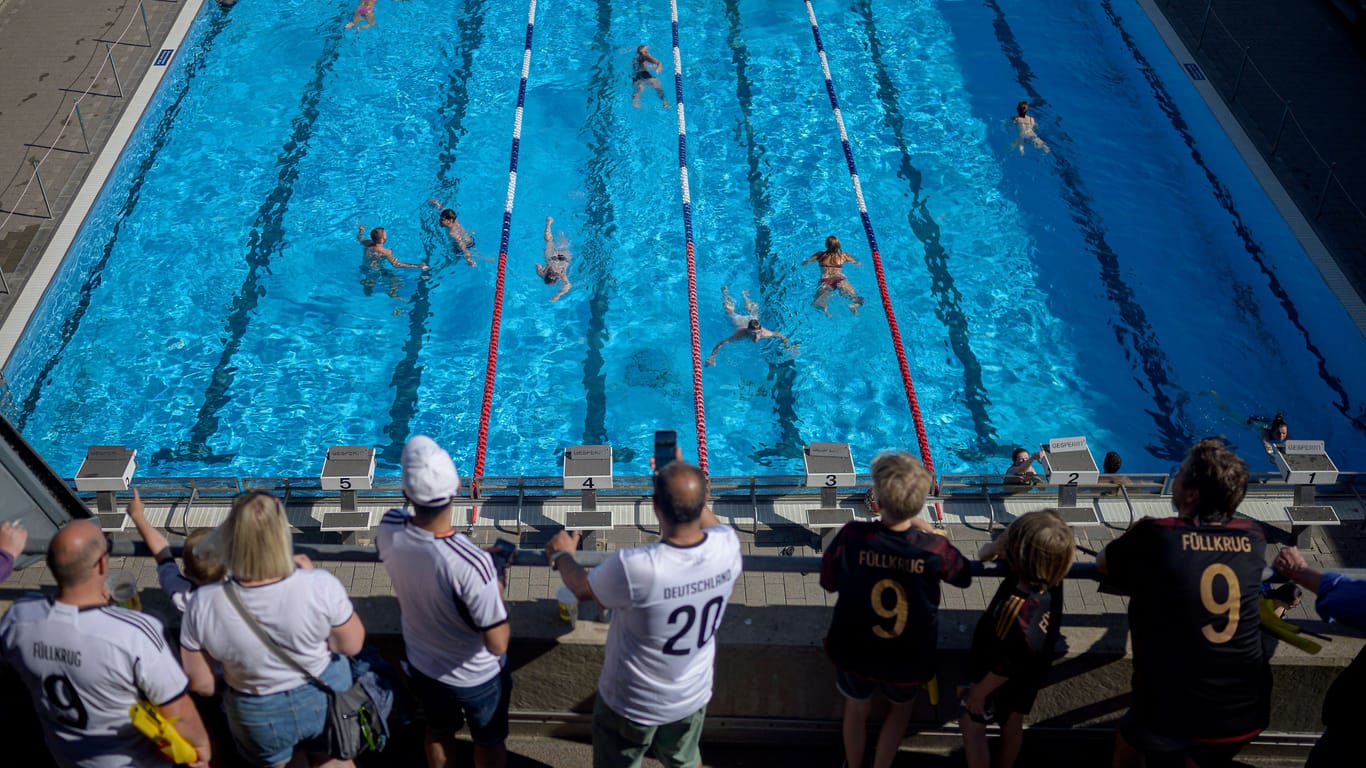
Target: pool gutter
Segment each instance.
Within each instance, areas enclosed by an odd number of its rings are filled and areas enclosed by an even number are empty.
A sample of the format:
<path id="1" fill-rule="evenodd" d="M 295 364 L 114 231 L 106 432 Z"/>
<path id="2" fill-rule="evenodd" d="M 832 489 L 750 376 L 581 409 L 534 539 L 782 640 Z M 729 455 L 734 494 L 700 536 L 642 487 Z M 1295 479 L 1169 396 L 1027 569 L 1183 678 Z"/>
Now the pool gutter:
<path id="1" fill-rule="evenodd" d="M 0 369 L 5 366 L 74 241 L 105 183 L 109 178 L 161 83 L 172 67 L 168 60 L 164 65 L 148 68 L 115 126 L 105 146 L 99 153 L 47 246 L 35 265 L 31 274 L 0 329 Z M 161 46 L 162 50 L 172 50 L 171 59 L 176 56 L 205 0 L 182 0 L 179 13 Z"/>

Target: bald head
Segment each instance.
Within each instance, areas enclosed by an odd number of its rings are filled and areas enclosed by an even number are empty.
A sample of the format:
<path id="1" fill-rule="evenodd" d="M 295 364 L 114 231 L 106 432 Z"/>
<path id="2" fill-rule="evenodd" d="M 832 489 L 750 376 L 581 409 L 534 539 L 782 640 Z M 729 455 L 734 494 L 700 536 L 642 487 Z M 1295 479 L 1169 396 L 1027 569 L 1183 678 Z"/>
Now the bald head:
<path id="1" fill-rule="evenodd" d="M 673 461 L 664 467 L 656 476 L 655 483 L 654 505 L 664 519 L 673 524 L 684 524 L 696 521 L 700 516 L 706 502 L 706 484 L 705 477 L 700 469 L 682 461 Z"/>
<path id="2" fill-rule="evenodd" d="M 47 556 L 47 564 L 59 587 L 66 588 L 79 586 L 99 577 L 95 567 L 107 550 L 104 534 L 96 524 L 87 520 L 78 520 L 70 523 L 57 532 L 50 544 Z"/>

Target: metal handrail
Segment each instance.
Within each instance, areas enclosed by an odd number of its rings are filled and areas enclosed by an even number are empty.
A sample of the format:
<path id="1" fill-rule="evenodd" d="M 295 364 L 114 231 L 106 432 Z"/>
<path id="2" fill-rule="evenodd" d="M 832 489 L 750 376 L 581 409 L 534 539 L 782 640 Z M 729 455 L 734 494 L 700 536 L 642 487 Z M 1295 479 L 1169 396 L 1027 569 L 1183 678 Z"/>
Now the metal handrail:
<path id="1" fill-rule="evenodd" d="M 1251 56 L 1249 46 L 1239 41 L 1213 8 L 1213 0 L 1206 0 L 1206 6 L 1194 46 L 1195 51 L 1202 51 L 1210 21 L 1214 21 L 1225 34 L 1242 52 L 1229 98 L 1229 103 L 1236 103 L 1244 75 L 1249 66 L 1261 80 L 1274 99 L 1282 105 L 1282 113 L 1268 153 L 1273 156 L 1277 154 L 1287 122 L 1293 122 L 1296 129 L 1318 163 L 1328 172 L 1318 196 L 1312 218 L 1316 221 L 1322 212 L 1330 187 L 1335 184 L 1343 197 L 1360 220 L 1366 221 L 1366 212 L 1347 190 L 1336 174 L 1336 163 L 1328 161 L 1308 136 L 1293 111 L 1292 100 L 1282 97 Z M 1157 0 L 1164 9 L 1169 9 L 1175 4 L 1173 0 Z"/>
<path id="2" fill-rule="evenodd" d="M 86 124 L 80 109 L 80 101 L 91 95 L 114 98 L 123 98 L 125 93 L 112 56 L 113 45 L 124 45 L 150 49 L 152 41 L 145 8 L 145 0 L 139 0 L 135 11 L 130 17 L 128 23 L 115 40 L 94 40 L 96 44 L 104 43 L 107 52 L 98 69 L 80 95 L 73 98 L 72 106 L 51 144 L 46 146 L 34 144 L 29 146 L 46 149 L 41 158 L 30 158 L 34 172 L 16 199 L 13 207 L 0 222 L 0 232 L 4 231 L 10 220 L 16 213 L 32 185 L 36 183 L 42 195 L 47 220 L 54 219 L 54 214 L 39 169 L 57 147 L 74 118 L 79 126 L 85 148 L 84 153 L 89 154 L 90 148 Z M 118 89 L 118 95 L 95 93 L 91 90 L 104 73 L 106 65 L 111 69 Z M 128 42 L 124 39 L 140 15 L 147 42 L 143 43 Z M 0 268 L 0 293 L 9 294 L 10 290 L 3 268 Z"/>

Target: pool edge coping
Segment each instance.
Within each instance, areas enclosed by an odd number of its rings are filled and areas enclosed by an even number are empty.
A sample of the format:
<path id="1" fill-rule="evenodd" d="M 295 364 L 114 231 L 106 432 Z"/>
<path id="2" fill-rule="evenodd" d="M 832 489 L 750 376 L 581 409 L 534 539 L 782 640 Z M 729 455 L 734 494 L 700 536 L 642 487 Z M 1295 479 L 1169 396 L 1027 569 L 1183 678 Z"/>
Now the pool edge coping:
<path id="1" fill-rule="evenodd" d="M 181 48 L 190 28 L 206 0 L 183 0 L 178 14 L 160 47 L 175 51 L 165 66 L 148 66 L 104 146 L 100 151 L 38 260 L 0 328 L 0 371 L 6 366 L 85 221 L 137 128 Z"/>
<path id="2" fill-rule="evenodd" d="M 1205 103 L 1244 162 L 1277 210 L 1328 288 L 1332 292 L 1362 336 L 1366 338 L 1366 303 L 1347 279 L 1340 266 L 1309 223 L 1303 212 L 1294 201 L 1216 89 L 1210 80 L 1194 80 L 1184 65 L 1196 63 L 1196 59 L 1153 0 L 1134 0 L 1140 9 L 1146 14 L 1171 54 L 1186 73 L 1187 80 Z"/>

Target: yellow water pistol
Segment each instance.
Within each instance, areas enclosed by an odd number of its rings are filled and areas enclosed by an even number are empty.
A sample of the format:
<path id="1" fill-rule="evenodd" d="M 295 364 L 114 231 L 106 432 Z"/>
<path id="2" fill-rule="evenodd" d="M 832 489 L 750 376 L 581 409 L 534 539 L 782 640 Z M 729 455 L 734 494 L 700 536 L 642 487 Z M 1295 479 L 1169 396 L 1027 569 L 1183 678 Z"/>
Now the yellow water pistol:
<path id="1" fill-rule="evenodd" d="M 176 730 L 171 720 L 162 715 L 158 708 L 147 702 L 138 702 L 129 709 L 130 717 L 135 728 L 154 742 L 166 758 L 177 764 L 189 764 L 198 759 L 197 749 Z"/>

